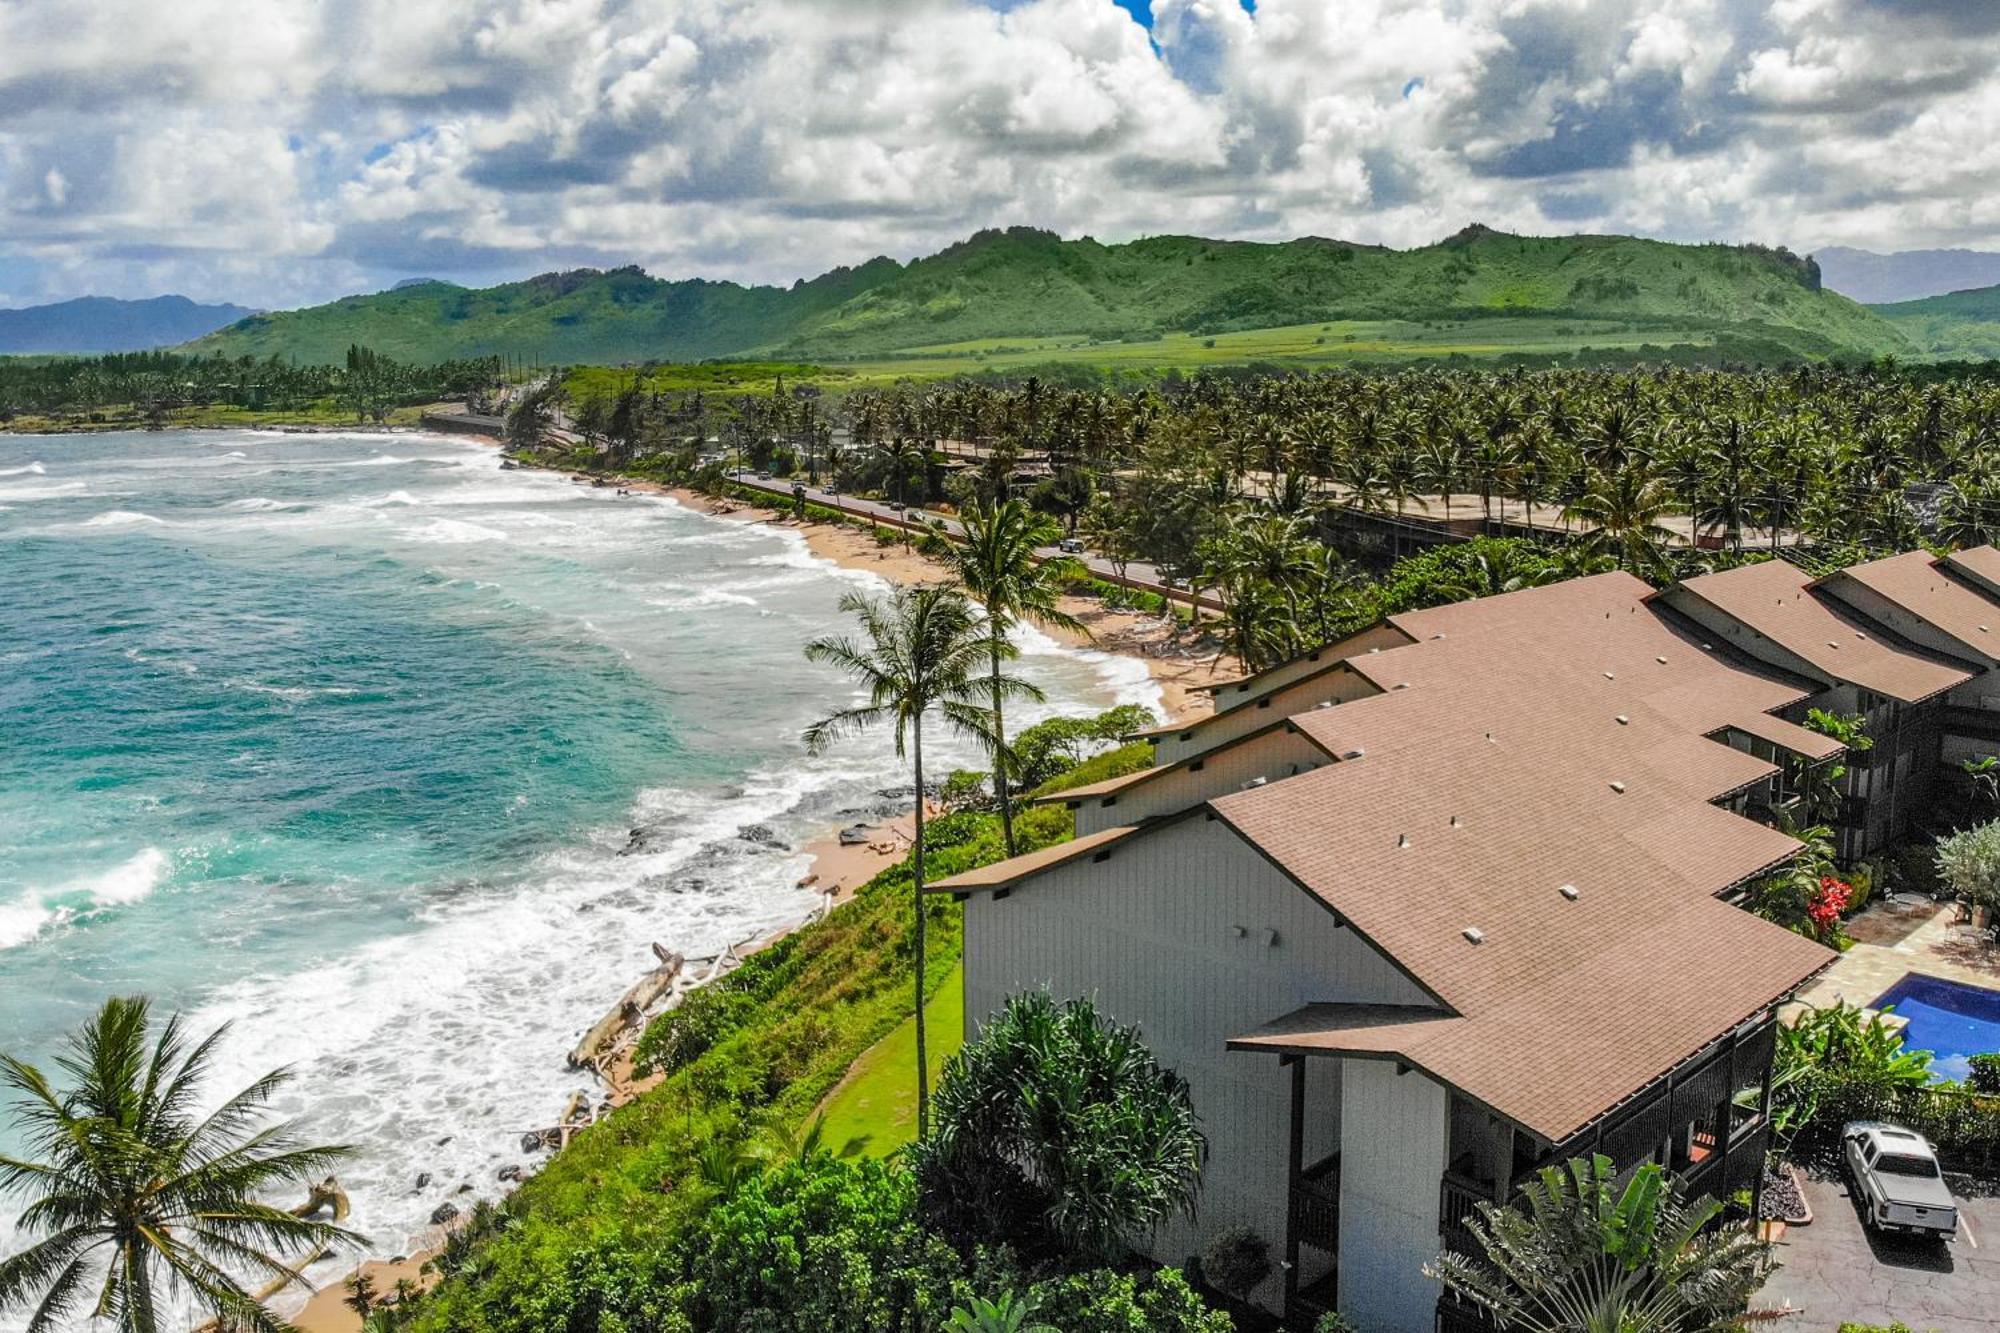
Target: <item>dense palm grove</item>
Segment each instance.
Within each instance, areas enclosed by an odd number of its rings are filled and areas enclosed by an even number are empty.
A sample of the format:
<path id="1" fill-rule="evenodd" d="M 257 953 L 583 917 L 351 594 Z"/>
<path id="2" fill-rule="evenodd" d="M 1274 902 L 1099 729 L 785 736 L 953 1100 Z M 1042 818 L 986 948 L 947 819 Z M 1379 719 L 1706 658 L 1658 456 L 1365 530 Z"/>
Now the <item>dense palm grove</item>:
<path id="1" fill-rule="evenodd" d="M 177 408 L 233 408 L 251 412 L 300 412 L 327 406 L 359 419 L 379 419 L 389 407 L 479 392 L 499 379 L 498 357 L 423 365 L 399 363 L 363 347 L 354 347 L 340 365 L 295 364 L 278 358 L 191 356 L 162 350 L 84 358 L 0 358 L 0 423 L 22 416 L 87 419 L 118 407 L 145 420 Z"/>
<path id="2" fill-rule="evenodd" d="M 1365 567 L 1395 548 L 1485 535 L 1534 535 L 1541 549 L 1496 548 L 1458 572 L 1472 595 L 1617 565 L 1658 581 L 1782 548 L 1809 566 L 1922 544 L 1970 546 L 2000 535 L 2000 382 L 1983 373 L 1909 372 L 1886 366 L 1871 370 L 1812 367 L 1760 372 L 1704 370 L 1336 373 L 1171 379 L 1135 392 L 969 381 L 853 391 L 836 403 L 808 383 L 751 398 L 627 393 L 575 403 L 575 418 L 591 444 L 603 439 L 615 465 L 644 467 L 657 455 L 674 471 L 697 471 L 697 441 L 714 441 L 751 465 L 911 502 L 1021 497 L 1082 531 L 1111 560 L 1150 562 L 1168 582 L 1218 596 L 1230 645 L 1251 666 L 1280 659 L 1385 610 Z M 943 462 L 967 464 L 947 482 Z"/>

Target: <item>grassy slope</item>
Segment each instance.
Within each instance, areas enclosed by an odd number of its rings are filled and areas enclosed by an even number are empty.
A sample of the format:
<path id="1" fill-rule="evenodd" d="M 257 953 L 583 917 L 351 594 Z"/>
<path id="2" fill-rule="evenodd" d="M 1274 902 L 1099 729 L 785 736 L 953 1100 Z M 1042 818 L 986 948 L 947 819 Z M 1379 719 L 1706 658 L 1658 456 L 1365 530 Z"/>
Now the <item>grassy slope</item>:
<path id="1" fill-rule="evenodd" d="M 1942 359 L 1975 359 L 2000 358 L 2000 285 L 1905 302 L 1869 307 L 1904 333 L 1926 356 Z"/>
<path id="2" fill-rule="evenodd" d="M 429 283 L 305 310 L 253 317 L 191 345 L 198 349 L 333 362 L 356 341 L 405 360 L 497 353 L 566 364 L 753 357 L 870 363 L 921 347 L 971 355 L 998 340 L 1063 343 L 1154 340 L 1165 334 L 1217 335 L 1346 321 L 1411 329 L 1443 321 L 1561 321 L 1566 327 L 1459 339 L 1470 346 L 1541 343 L 1555 349 L 1640 343 L 1709 343 L 1725 330 L 1793 354 L 1908 352 L 1901 335 L 1878 315 L 1834 293 L 1813 290 L 1799 262 L 1749 248 L 1677 245 L 1623 237 L 1524 238 L 1475 229 L 1437 245 L 1402 252 L 1314 239 L 1268 244 L 1159 236 L 1113 247 L 1027 229 L 987 232 L 905 267 L 883 259 L 783 289 L 697 281 L 664 283 L 633 269 L 555 274 L 481 291 Z M 1375 355 L 1405 358 L 1439 354 L 1420 337 L 1378 338 Z M 1186 347 L 1166 340 L 1127 359 L 1194 365 Z"/>
<path id="3" fill-rule="evenodd" d="M 908 858 L 876 875 L 849 904 L 750 959 L 720 985 L 747 999 L 708 1049 L 610 1118 L 579 1135 L 510 1197 L 506 1228 L 482 1243 L 469 1271 L 444 1283 L 411 1326 L 418 1333 L 484 1333 L 552 1327 L 559 1311 L 570 1315 L 570 1278 L 607 1244 L 646 1252 L 666 1240 L 705 1199 L 698 1162 L 710 1146 L 750 1146 L 793 1137 L 857 1058 L 908 1021 L 912 975 L 911 867 Z M 932 1004 L 960 963 L 962 914 L 949 899 L 931 899 L 925 991 Z M 1000 858 L 998 819 L 989 816 L 973 839 L 933 852 L 931 868 L 940 877 Z M 1069 812 L 1060 805 L 1029 810 L 1016 823 L 1024 850 L 1066 840 L 1073 831 Z M 1052 785 L 1077 785 L 1145 765 L 1151 749 L 1139 744 L 1098 756 Z"/>
<path id="4" fill-rule="evenodd" d="M 916 1091 L 912 1075 L 915 1062 L 915 1022 L 912 1016 L 860 1056 L 820 1107 L 825 1144 L 836 1153 L 888 1157 L 914 1140 Z M 934 1086 L 946 1060 L 962 1046 L 964 1021 L 963 966 L 955 967 L 926 1005 L 928 1062 Z"/>

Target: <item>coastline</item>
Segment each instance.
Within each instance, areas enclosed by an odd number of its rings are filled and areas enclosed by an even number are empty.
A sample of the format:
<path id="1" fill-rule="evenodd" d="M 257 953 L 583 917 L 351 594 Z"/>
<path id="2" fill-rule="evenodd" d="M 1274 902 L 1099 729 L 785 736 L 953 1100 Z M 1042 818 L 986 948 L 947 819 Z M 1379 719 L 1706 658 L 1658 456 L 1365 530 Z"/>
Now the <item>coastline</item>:
<path id="1" fill-rule="evenodd" d="M 1189 721 L 1210 712 L 1213 699 L 1197 687 L 1237 675 L 1232 660 L 1192 652 L 1179 641 L 1179 626 L 1168 619 L 1108 608 L 1094 598 L 1065 594 L 1061 607 L 1084 624 L 1084 632 L 1051 628 L 1042 631 L 1069 648 L 1136 657 L 1161 691 L 1161 707 L 1168 721 Z M 868 571 L 897 584 L 933 582 L 946 577 L 942 567 L 910 546 L 879 544 L 871 534 L 843 524 L 801 522 L 783 512 L 734 500 L 718 500 L 681 488 L 640 480 L 615 480 L 622 491 L 663 497 L 710 517 L 796 529 L 813 555 L 846 569 Z M 795 922 L 744 942 L 732 951 L 736 961 L 768 947 L 840 906 L 874 875 L 903 855 L 914 837 L 914 814 L 906 813 L 872 826 L 866 843 L 843 845 L 837 829 L 830 829 L 800 848 L 811 861 L 798 887 L 816 891 L 819 901 Z M 347 1280 L 359 1272 L 372 1280 L 378 1299 L 389 1295 L 399 1279 L 429 1285 L 421 1270 L 450 1227 L 448 1222 L 408 1255 L 341 1266 L 339 1272 L 314 1288 L 291 1322 L 302 1333 L 359 1333 L 361 1321 L 345 1303 Z M 635 1078 L 628 1047 L 605 1071 L 600 1084 L 604 1097 L 615 1109 L 648 1090 L 658 1079 Z M 584 485 L 606 485 L 614 482 L 553 467 L 536 467 Z M 490 437 L 461 435 L 452 438 L 500 446 Z M 720 965 L 704 981 L 721 974 Z"/>

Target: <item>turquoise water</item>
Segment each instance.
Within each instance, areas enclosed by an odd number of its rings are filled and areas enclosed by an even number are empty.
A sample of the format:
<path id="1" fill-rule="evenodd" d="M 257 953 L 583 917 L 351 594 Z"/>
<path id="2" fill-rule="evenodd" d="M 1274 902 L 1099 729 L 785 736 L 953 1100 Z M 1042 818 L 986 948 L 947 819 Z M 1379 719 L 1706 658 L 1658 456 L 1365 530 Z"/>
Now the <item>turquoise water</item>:
<path id="1" fill-rule="evenodd" d="M 652 940 L 698 956 L 804 913 L 797 844 L 835 822 L 889 810 L 903 775 L 883 735 L 807 761 L 797 739 L 806 722 L 851 697 L 851 686 L 801 660 L 803 642 L 836 625 L 839 593 L 877 580 L 817 561 L 793 532 L 716 520 L 662 500 L 623 498 L 542 473 L 502 471 L 491 449 L 438 437 L 237 432 L 0 438 L 0 1047 L 38 1061 L 108 994 L 142 992 L 205 1023 L 234 1022 L 224 1064 L 234 1081 L 289 1061 L 301 1074 L 286 1103 L 320 1138 L 361 1143 L 365 1156 L 345 1173 L 359 1225 L 384 1253 L 404 1249 L 435 1205 L 462 1182 L 490 1194 L 523 1129 L 548 1122 L 577 1081 L 561 1054 L 647 963 Z M 1158 698 L 1138 663 L 1064 651 L 1035 636 L 1023 665 L 1066 712 Z"/>

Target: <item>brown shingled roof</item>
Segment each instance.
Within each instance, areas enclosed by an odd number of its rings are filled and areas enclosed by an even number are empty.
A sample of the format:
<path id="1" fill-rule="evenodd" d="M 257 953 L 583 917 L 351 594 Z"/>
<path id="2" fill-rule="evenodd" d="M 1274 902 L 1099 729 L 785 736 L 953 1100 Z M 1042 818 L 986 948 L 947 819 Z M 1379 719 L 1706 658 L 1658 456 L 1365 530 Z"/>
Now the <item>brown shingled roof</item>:
<path id="1" fill-rule="evenodd" d="M 1830 680 L 1849 683 L 1904 702 L 1918 702 L 1964 682 L 1971 674 L 1932 656 L 1856 616 L 1829 597 L 1814 592 L 1812 576 L 1783 560 L 1770 560 L 1688 580 L 1678 585 L 1679 591 L 1703 601 L 1806 662 Z"/>
<path id="2" fill-rule="evenodd" d="M 1951 577 L 1926 551 L 1915 551 L 1846 568 L 1828 579 L 1850 579 L 1948 635 L 1986 661 L 2000 660 L 2000 602 Z"/>
<path id="3" fill-rule="evenodd" d="M 1634 754 L 1592 744 L 1573 731 L 1524 728 L 1366 756 L 1210 802 L 1223 819 L 1329 907 L 1340 920 L 1412 973 L 1461 1022 L 1394 1036 L 1394 1049 L 1550 1141 L 1560 1140 L 1830 961 L 1829 951 L 1716 900 L 1715 895 L 1793 855 L 1794 840 L 1688 795 L 1683 785 L 1625 764 Z M 1699 984 L 1689 984 L 1689 959 L 1699 959 Z M 1363 711 L 1378 699 L 1343 706 Z"/>
<path id="4" fill-rule="evenodd" d="M 1798 842 L 1710 803 L 1776 772 L 1772 764 L 1716 739 L 1732 729 L 1819 759 L 1840 747 L 1768 713 L 1806 698 L 1805 686 L 1707 641 L 1629 575 L 1611 574 L 1393 617 L 1411 642 L 1347 661 L 1383 693 L 1294 715 L 1290 724 L 1339 762 L 1212 800 L 1207 807 L 1438 1000 L 1432 1011 L 1317 1005 L 1232 1041 L 1244 1049 L 1321 1050 L 1392 1056 L 1428 1070 L 1552 1143 L 1565 1138 L 1810 977 L 1833 958 L 1828 950 L 1719 901 L 1717 895 L 1791 857 Z M 947 881 L 940 889 L 1005 886 L 1135 832 L 1129 827 Z"/>
<path id="5" fill-rule="evenodd" d="M 1947 557 L 1947 564 L 1972 583 L 1995 595 L 2000 595 L 2000 549 L 1990 544 L 1958 551 Z"/>

